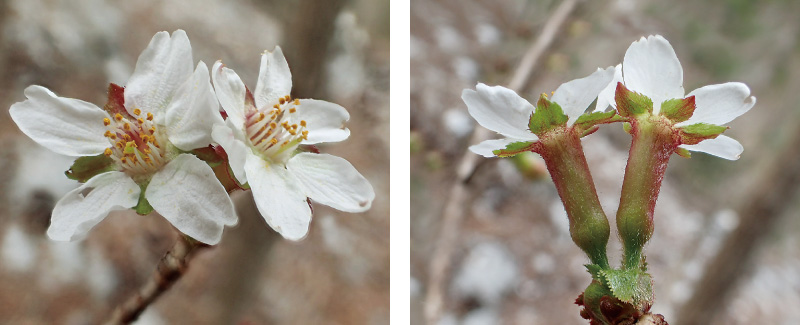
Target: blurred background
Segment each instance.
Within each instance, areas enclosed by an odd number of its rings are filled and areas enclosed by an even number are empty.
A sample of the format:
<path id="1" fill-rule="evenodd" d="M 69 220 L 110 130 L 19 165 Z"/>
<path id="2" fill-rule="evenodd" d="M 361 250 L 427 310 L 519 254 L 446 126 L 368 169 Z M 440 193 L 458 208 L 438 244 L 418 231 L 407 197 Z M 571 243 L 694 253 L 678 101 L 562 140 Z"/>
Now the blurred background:
<path id="1" fill-rule="evenodd" d="M 672 157 L 655 213 L 655 234 L 646 249 L 648 266 L 655 281 L 655 313 L 663 314 L 670 324 L 795 324 L 800 314 L 800 262 L 797 188 L 800 184 L 800 129 L 798 125 L 800 94 L 800 1 L 713 0 L 709 1 L 578 1 L 567 9 L 563 1 L 495 0 L 491 1 L 413 0 L 411 7 L 411 230 L 411 290 L 412 324 L 422 324 L 432 319 L 436 324 L 585 324 L 574 301 L 591 280 L 583 265 L 589 260 L 570 240 L 566 215 L 541 158 L 533 154 L 515 159 L 471 159 L 467 147 L 480 141 L 474 134 L 478 128 L 460 98 L 461 91 L 482 82 L 491 85 L 508 85 L 524 56 L 543 34 L 551 36 L 518 92 L 530 101 L 557 88 L 563 82 L 589 75 L 594 69 L 619 64 L 630 43 L 650 34 L 663 34 L 675 48 L 684 70 L 684 86 L 687 92 L 705 85 L 734 81 L 745 82 L 759 101 L 753 110 L 729 124 L 727 134 L 737 139 L 746 147 L 741 159 L 734 162 L 698 153 L 687 159 Z M 622 253 L 614 223 L 630 139 L 620 125 L 611 125 L 582 141 L 601 201 L 613 227 L 608 254 L 617 267 Z"/>
<path id="2" fill-rule="evenodd" d="M 137 57 L 157 31 L 185 29 L 191 42 L 195 61 L 202 60 L 210 67 L 219 58 L 238 73 L 249 87 L 254 90 L 261 53 L 281 44 L 291 67 L 294 82 L 293 97 L 325 99 L 343 105 L 350 113 L 351 139 L 338 144 L 320 146 L 321 151 L 347 158 L 372 184 L 377 194 L 371 210 L 361 214 L 344 213 L 316 204 L 308 238 L 295 243 L 278 238 L 256 211 L 249 192 L 233 193 L 240 219 L 238 227 L 226 229 L 221 244 L 196 254 L 184 276 L 145 312 L 138 324 L 387 324 L 389 312 L 388 118 L 389 114 L 389 1 L 356 0 L 226 0 L 171 1 L 49 0 L 4 0 L 0 2 L 0 72 L 0 108 L 24 100 L 23 89 L 32 84 L 44 85 L 60 96 L 77 98 L 103 106 L 109 81 L 124 85 L 134 68 Z M 98 324 L 150 277 L 159 260 L 177 239 L 171 225 L 157 215 L 142 217 L 129 212 L 114 213 L 92 230 L 86 240 L 74 243 L 52 242 L 44 236 L 56 200 L 79 184 L 64 177 L 72 159 L 58 156 L 33 143 L 19 131 L 4 108 L 0 117 L 0 324 Z"/>

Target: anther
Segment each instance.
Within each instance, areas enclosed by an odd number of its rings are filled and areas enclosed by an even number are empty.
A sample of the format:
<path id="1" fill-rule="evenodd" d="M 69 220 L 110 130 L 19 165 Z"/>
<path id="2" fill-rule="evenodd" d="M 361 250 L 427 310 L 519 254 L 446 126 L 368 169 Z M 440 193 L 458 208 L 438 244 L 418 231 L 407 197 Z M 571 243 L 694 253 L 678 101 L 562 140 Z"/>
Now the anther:
<path id="1" fill-rule="evenodd" d="M 123 117 L 121 114 L 117 113 L 114 118 L 115 118 L 115 120 L 119 122 L 122 121 Z"/>
<path id="2" fill-rule="evenodd" d="M 105 118 L 104 117 L 103 122 L 105 126 L 109 126 L 111 122 L 109 118 Z"/>
<path id="3" fill-rule="evenodd" d="M 294 113 L 296 112 L 296 108 L 292 107 L 292 109 L 291 107 L 289 111 L 290 113 Z"/>
<path id="4" fill-rule="evenodd" d="M 141 114 L 141 110 L 139 108 L 135 108 L 137 109 L 134 109 L 133 114 L 137 116 Z"/>
<path id="5" fill-rule="evenodd" d="M 278 143 L 278 140 L 276 138 L 272 138 L 270 141 L 272 145 L 274 145 Z"/>
<path id="6" fill-rule="evenodd" d="M 294 105 L 300 105 L 299 99 L 295 99 L 294 101 Z"/>
<path id="7" fill-rule="evenodd" d="M 284 98 L 279 98 L 279 102 L 281 106 L 282 105 L 286 102 L 286 99 Z"/>
<path id="8" fill-rule="evenodd" d="M 149 112 L 147 114 L 147 120 L 152 121 L 153 119 L 153 114 Z"/>
<path id="9" fill-rule="evenodd" d="M 144 119 L 142 118 L 138 118 L 137 121 L 139 124 L 143 124 L 144 123 Z"/>
<path id="10" fill-rule="evenodd" d="M 111 148 L 106 148 L 104 152 L 104 155 L 108 157 L 110 157 L 111 156 L 113 152 L 112 152 Z"/>
<path id="11" fill-rule="evenodd" d="M 129 123 L 125 123 L 123 126 L 123 129 L 126 131 L 130 131 L 131 129 L 131 127 Z"/>
<path id="12" fill-rule="evenodd" d="M 304 120 L 302 120 L 301 119 L 300 124 L 302 127 L 306 127 L 307 126 L 307 122 Z"/>

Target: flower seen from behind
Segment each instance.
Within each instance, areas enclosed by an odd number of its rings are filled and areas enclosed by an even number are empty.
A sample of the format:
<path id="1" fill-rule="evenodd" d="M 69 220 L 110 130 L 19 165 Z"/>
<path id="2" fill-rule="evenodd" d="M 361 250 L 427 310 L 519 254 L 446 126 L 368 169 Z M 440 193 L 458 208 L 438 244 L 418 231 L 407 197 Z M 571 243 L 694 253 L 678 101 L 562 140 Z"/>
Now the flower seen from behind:
<path id="1" fill-rule="evenodd" d="M 303 151 L 300 146 L 328 142 L 339 142 L 349 137 L 350 131 L 342 126 L 349 118 L 347 111 L 339 105 L 324 101 L 309 99 L 291 99 L 290 94 L 292 84 L 290 68 L 279 46 L 274 51 L 263 53 L 255 92 L 251 94 L 237 74 L 218 61 L 212 69 L 212 78 L 217 96 L 228 117 L 225 125 L 214 126 L 212 136 L 226 151 L 232 172 L 239 182 L 250 186 L 259 211 L 271 227 L 288 239 L 299 240 L 307 234 L 312 212 L 308 199 L 347 212 L 361 212 L 369 209 L 375 194 L 369 182 L 346 160 L 335 156 Z"/>
<path id="2" fill-rule="evenodd" d="M 109 102 L 102 108 L 82 100 L 60 97 L 42 86 L 30 86 L 25 91 L 27 100 L 12 105 L 10 111 L 12 118 L 22 131 L 36 142 L 57 153 L 79 158 L 69 173 L 86 183 L 69 193 L 56 204 L 47 234 L 53 240 L 75 240 L 81 238 L 112 211 L 133 208 L 143 215 L 155 209 L 181 232 L 207 244 L 219 243 L 224 225 L 234 225 L 237 221 L 229 196 L 207 164 L 188 152 L 211 145 L 211 128 L 216 123 L 223 123 L 211 85 L 207 66 L 201 61 L 194 70 L 190 43 L 184 31 L 178 29 L 171 36 L 166 32 L 157 33 L 138 59 L 135 70 L 124 89 L 112 84 L 109 88 Z"/>
<path id="3" fill-rule="evenodd" d="M 484 127 L 506 137 L 502 139 L 486 140 L 469 148 L 473 152 L 486 157 L 496 157 L 496 150 L 502 150 L 515 143 L 526 143 L 539 141 L 539 137 L 531 127 L 532 116 L 536 111 L 536 107 L 512 90 L 501 86 L 488 86 L 480 82 L 475 90 L 465 89 L 462 93 L 462 99 L 465 103 L 471 116 Z M 551 102 L 558 105 L 566 117 L 565 126 L 572 127 L 584 113 L 597 96 L 611 81 L 615 72 L 615 67 L 609 67 L 605 69 L 599 69 L 589 76 L 562 84 L 554 91 Z"/>
<path id="4" fill-rule="evenodd" d="M 701 123 L 712 125 L 724 125 L 750 110 L 756 104 L 756 98 L 750 95 L 750 90 L 744 83 L 732 82 L 701 87 L 685 95 L 683 85 L 683 70 L 674 50 L 668 41 L 659 35 L 651 36 L 633 42 L 626 52 L 620 69 L 614 80 L 598 97 L 598 109 L 604 109 L 609 105 L 617 107 L 614 96 L 617 83 L 621 82 L 627 89 L 645 96 L 652 100 L 652 114 L 657 115 L 662 112 L 662 105 L 670 100 L 694 97 L 695 108 L 693 113 L 689 119 L 673 124 L 679 128 Z M 721 134 L 714 138 L 703 140 L 696 144 L 680 144 L 681 148 L 693 151 L 703 152 L 731 160 L 737 160 L 743 151 L 742 145 L 736 140 Z"/>

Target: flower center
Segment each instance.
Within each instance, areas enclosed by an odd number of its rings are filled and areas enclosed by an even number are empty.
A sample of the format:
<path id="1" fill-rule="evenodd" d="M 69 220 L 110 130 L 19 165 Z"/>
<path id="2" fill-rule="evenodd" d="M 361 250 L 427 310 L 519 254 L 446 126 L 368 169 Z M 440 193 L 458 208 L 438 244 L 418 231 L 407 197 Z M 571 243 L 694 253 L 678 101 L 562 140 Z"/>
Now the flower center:
<path id="1" fill-rule="evenodd" d="M 262 154 L 266 158 L 282 161 L 292 153 L 303 140 L 308 138 L 307 122 L 298 116 L 297 111 L 300 107 L 300 103 L 298 99 L 293 100 L 288 95 L 279 99 L 279 102 L 271 107 L 262 107 L 248 116 L 246 122 L 246 133 L 252 147 Z"/>
<path id="2" fill-rule="evenodd" d="M 105 150 L 104 154 L 112 159 L 130 174 L 137 175 L 150 174 L 158 170 L 166 163 L 163 133 L 158 130 L 153 120 L 153 114 L 149 112 L 144 116 L 139 108 L 133 110 L 133 122 L 118 112 L 112 119 L 104 118 L 103 122 L 106 127 L 105 137 L 109 139 L 111 146 Z"/>

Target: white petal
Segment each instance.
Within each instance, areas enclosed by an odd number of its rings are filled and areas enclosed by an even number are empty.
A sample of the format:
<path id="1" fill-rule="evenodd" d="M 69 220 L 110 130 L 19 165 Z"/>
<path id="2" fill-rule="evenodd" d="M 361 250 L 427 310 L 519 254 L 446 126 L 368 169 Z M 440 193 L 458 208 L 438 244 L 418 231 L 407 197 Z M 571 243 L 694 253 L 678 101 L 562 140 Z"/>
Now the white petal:
<path id="1" fill-rule="evenodd" d="M 212 77 L 216 94 L 219 101 L 228 116 L 228 119 L 232 120 L 235 126 L 241 129 L 244 127 L 245 117 L 245 109 L 246 87 L 236 72 L 224 66 L 221 61 L 217 61 L 212 68 Z"/>
<path id="2" fill-rule="evenodd" d="M 612 80 L 600 93 L 597 98 L 597 104 L 594 112 L 603 112 L 610 106 L 615 109 L 616 108 L 615 95 L 616 87 L 619 82 L 623 82 L 622 69 L 622 65 L 618 64 L 613 68 L 615 69 L 614 76 Z"/>
<path id="3" fill-rule="evenodd" d="M 230 167 L 239 183 L 244 184 L 248 182 L 244 171 L 244 167 L 246 159 L 246 155 L 250 153 L 250 150 L 240 137 L 236 137 L 230 121 L 225 125 L 219 124 L 214 126 L 212 132 L 212 138 L 221 145 L 227 154 Z"/>
<path id="4" fill-rule="evenodd" d="M 722 84 L 704 86 L 693 91 L 686 96 L 695 96 L 696 109 L 690 119 L 679 124 L 680 125 L 687 125 L 697 123 L 706 123 L 718 125 L 722 125 L 729 122 L 748 111 L 755 105 L 756 101 L 755 97 L 750 96 L 750 90 L 745 84 L 737 82 L 730 82 Z"/>
<path id="5" fill-rule="evenodd" d="M 97 175 L 90 179 L 84 184 L 66 194 L 56 205 L 52 213 L 51 223 L 47 231 L 48 238 L 59 241 L 72 241 L 84 237 L 89 230 L 105 218 L 111 211 L 128 209 L 136 206 L 140 193 L 140 187 L 125 173 L 117 171 L 112 171 Z"/>
<path id="6" fill-rule="evenodd" d="M 193 75 L 176 92 L 166 111 L 166 120 L 167 134 L 171 143 L 180 149 L 186 151 L 207 146 L 212 142 L 211 133 L 213 125 L 224 123 L 219 111 L 219 105 L 210 83 L 208 67 L 201 61 L 198 65 Z"/>
<path id="7" fill-rule="evenodd" d="M 658 114 L 662 101 L 674 98 L 683 98 L 684 90 L 682 85 L 683 77 L 683 71 L 680 63 L 670 43 L 660 35 L 650 36 L 646 40 L 644 37 L 630 45 L 624 57 L 623 64 L 623 74 L 625 85 L 628 89 L 650 97 L 654 105 L 654 114 Z"/>
<path id="8" fill-rule="evenodd" d="M 245 170 L 257 207 L 268 224 L 285 238 L 292 240 L 300 240 L 307 234 L 312 212 L 307 201 L 307 197 L 298 185 L 298 181 L 280 164 L 269 164 L 258 156 L 249 153 L 246 160 Z"/>
<path id="9" fill-rule="evenodd" d="M 220 241 L 224 225 L 231 226 L 237 224 L 237 219 L 232 202 L 223 186 L 217 179 L 213 171 L 207 164 L 191 154 L 182 154 L 171 161 L 153 176 L 145 191 L 145 195 L 151 206 L 180 231 L 201 242 L 212 245 L 216 244 Z"/>
<path id="10" fill-rule="evenodd" d="M 346 212 L 362 212 L 369 209 L 375 197 L 375 193 L 369 181 L 365 178 L 346 160 L 336 156 L 325 154 L 299 153 L 286 162 L 288 171 L 293 174 L 308 197 L 314 201 Z"/>
<path id="11" fill-rule="evenodd" d="M 531 115 L 534 111 L 534 106 L 524 99 L 512 90 L 501 86 L 490 87 L 481 83 L 477 85 L 476 90 L 466 89 L 462 93 L 462 99 L 467 106 L 470 114 L 479 123 L 484 127 L 508 137 L 530 140 L 534 140 L 538 139 L 534 134 L 529 131 L 528 124 Z"/>
<path id="12" fill-rule="evenodd" d="M 277 103 L 279 98 L 290 95 L 292 84 L 291 73 L 287 62 L 280 47 L 277 45 L 273 52 L 266 51 L 262 54 L 259 75 L 256 88 L 254 95 L 257 108 L 262 108 L 266 106 L 271 106 Z"/>
<path id="13" fill-rule="evenodd" d="M 524 140 L 509 138 L 502 139 L 498 139 L 486 140 L 478 144 L 470 146 L 469 149 L 474 153 L 478 154 L 482 156 L 491 158 L 497 156 L 492 152 L 495 150 L 504 149 L 510 144 L 514 142 L 529 141 L 531 140 Z"/>
<path id="14" fill-rule="evenodd" d="M 552 97 L 552 101 L 560 105 L 563 111 L 569 118 L 567 125 L 570 126 L 584 113 L 589 106 L 598 96 L 601 91 L 606 88 L 613 78 L 615 69 L 614 67 L 609 67 L 605 69 L 598 68 L 595 72 L 588 76 L 583 78 L 570 81 L 559 86 L 555 91 Z"/>
<path id="15" fill-rule="evenodd" d="M 102 119 L 109 117 L 107 113 L 96 106 L 90 103 L 75 99 L 59 97 L 46 88 L 39 86 L 30 86 L 23 91 L 28 99 L 24 101 L 13 104 L 10 109 L 11 118 L 18 126 L 22 132 L 41 145 L 57 153 L 73 157 L 95 155 L 102 153 L 110 144 L 103 135 L 106 130 Z"/>
<path id="16" fill-rule="evenodd" d="M 304 144 L 314 144 L 324 142 L 337 142 L 342 141 L 348 138 L 350 134 L 349 128 L 344 127 L 344 123 L 349 120 L 349 114 L 346 109 L 339 105 L 325 101 L 309 99 L 301 99 L 295 115 L 298 120 L 292 123 L 299 123 L 299 119 L 307 121 L 308 139 L 301 142 Z"/>
<path id="17" fill-rule="evenodd" d="M 695 145 L 681 145 L 681 147 L 691 151 L 702 152 L 730 160 L 738 160 L 744 149 L 742 145 L 736 140 L 724 135 L 719 135 L 717 138 L 705 140 Z"/>
<path id="18" fill-rule="evenodd" d="M 131 113 L 136 107 L 146 112 L 151 112 L 155 115 L 156 123 L 164 125 L 164 111 L 171 100 L 176 90 L 191 76 L 193 63 L 190 43 L 184 31 L 176 30 L 171 38 L 167 32 L 159 32 L 152 39 L 148 46 L 139 56 L 134 72 L 128 82 L 124 93 L 126 109 Z"/>

